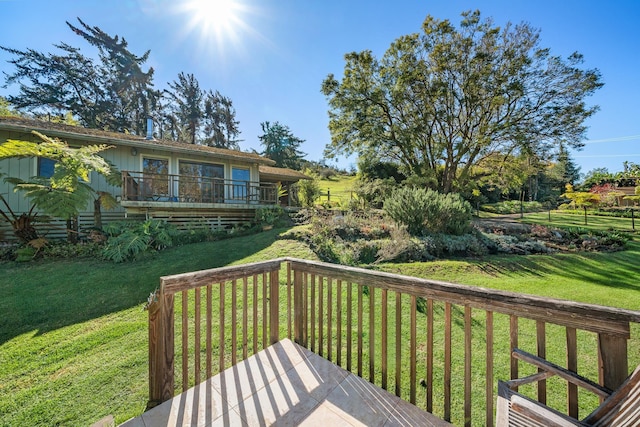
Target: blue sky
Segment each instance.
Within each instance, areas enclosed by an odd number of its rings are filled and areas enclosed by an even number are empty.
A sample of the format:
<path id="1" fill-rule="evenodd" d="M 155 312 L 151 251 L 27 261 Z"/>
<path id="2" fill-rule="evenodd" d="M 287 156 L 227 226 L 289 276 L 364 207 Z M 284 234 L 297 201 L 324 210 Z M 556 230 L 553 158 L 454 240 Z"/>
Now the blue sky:
<path id="1" fill-rule="evenodd" d="M 564 57 L 577 50 L 585 56 L 585 67 L 600 69 L 605 85 L 588 102 L 600 105 L 600 111 L 589 120 L 588 140 L 583 150 L 571 154 L 584 173 L 596 167 L 605 167 L 612 171 L 622 170 L 623 161 L 640 162 L 640 0 L 597 0 L 406 0 L 384 1 L 342 0 L 237 0 L 231 14 L 220 11 L 213 13 L 196 0 L 0 0 L 0 14 L 3 23 L 0 44 L 11 48 L 53 51 L 53 43 L 64 41 L 79 47 L 88 55 L 92 48 L 67 28 L 65 21 L 73 22 L 78 17 L 110 34 L 124 37 L 135 54 L 151 49 L 148 65 L 154 67 L 156 88 L 166 88 L 167 82 L 175 80 L 179 72 L 194 73 L 203 89 L 218 90 L 233 100 L 241 130 L 241 149 L 259 149 L 260 122 L 278 121 L 288 126 L 295 135 L 305 140 L 302 149 L 310 160 L 319 160 L 329 139 L 327 103 L 320 91 L 321 82 L 330 72 L 340 77 L 344 70 L 344 53 L 371 49 L 379 58 L 397 36 L 419 31 L 426 14 L 458 23 L 461 11 L 479 9 L 485 17 L 492 17 L 497 25 L 526 21 L 541 30 L 541 45 Z M 0 71 L 11 71 L 8 54 L 0 51 Z M 16 87 L 0 88 L 0 96 L 17 91 Z M 342 159 L 338 165 L 347 168 L 354 160 Z"/>

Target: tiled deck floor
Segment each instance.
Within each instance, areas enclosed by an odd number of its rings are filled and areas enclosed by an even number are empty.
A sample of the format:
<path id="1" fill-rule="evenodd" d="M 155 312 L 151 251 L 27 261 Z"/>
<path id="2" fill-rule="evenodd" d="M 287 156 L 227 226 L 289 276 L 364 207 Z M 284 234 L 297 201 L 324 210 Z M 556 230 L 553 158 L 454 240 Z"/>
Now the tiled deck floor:
<path id="1" fill-rule="evenodd" d="M 187 426 L 323 426 L 449 426 L 446 422 L 406 402 L 359 377 L 342 369 L 330 362 L 289 340 L 285 339 L 256 354 L 201 384 L 123 424 L 128 427 Z"/>

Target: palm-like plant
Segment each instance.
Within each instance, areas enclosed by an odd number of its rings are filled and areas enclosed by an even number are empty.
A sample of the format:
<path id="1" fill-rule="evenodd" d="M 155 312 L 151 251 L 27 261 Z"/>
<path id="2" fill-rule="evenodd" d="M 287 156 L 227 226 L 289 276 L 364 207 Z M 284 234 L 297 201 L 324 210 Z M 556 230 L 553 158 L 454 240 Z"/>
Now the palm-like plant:
<path id="1" fill-rule="evenodd" d="M 113 165 L 97 154 L 112 147 L 104 144 L 83 146 L 79 148 L 72 148 L 59 139 L 49 137 L 35 131 L 33 133 L 42 139 L 40 143 L 18 140 L 9 140 L 0 145 L 0 159 L 11 158 L 42 157 L 55 161 L 54 172 L 50 178 L 32 177 L 27 180 L 15 177 L 8 177 L 3 179 L 14 186 L 14 191 L 24 193 L 27 198 L 31 200 L 32 205 L 29 211 L 18 216 L 13 212 L 4 198 L 0 196 L 5 209 L 0 209 L 0 214 L 12 224 L 16 237 L 25 243 L 38 237 L 33 224 L 36 216 L 35 209 L 52 216 L 67 220 L 69 241 L 75 241 L 77 236 L 76 219 L 80 211 L 84 209 L 90 200 L 94 198 L 94 206 L 114 206 L 111 202 L 103 202 L 109 199 L 104 192 L 97 192 L 87 184 L 91 172 L 96 172 L 106 178 L 107 182 L 113 185 L 120 185 L 120 175 Z"/>

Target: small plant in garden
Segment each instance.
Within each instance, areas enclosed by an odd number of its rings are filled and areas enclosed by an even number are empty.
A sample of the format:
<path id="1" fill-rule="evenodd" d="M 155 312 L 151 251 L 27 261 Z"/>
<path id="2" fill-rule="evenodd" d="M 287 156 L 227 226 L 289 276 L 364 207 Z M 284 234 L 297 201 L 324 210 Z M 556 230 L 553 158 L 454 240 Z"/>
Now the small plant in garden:
<path id="1" fill-rule="evenodd" d="M 36 250 L 31 247 L 27 246 L 18 249 L 15 251 L 16 257 L 15 261 L 20 262 L 28 262 L 34 259 L 34 258 L 36 254 Z"/>

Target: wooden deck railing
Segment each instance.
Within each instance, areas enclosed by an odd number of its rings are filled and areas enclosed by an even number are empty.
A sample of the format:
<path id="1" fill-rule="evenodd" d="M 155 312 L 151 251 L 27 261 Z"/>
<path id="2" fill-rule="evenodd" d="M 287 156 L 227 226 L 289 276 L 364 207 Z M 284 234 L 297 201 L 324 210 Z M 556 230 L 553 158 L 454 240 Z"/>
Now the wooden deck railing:
<path id="1" fill-rule="evenodd" d="M 261 184 L 257 182 L 232 180 L 184 175 L 162 174 L 128 171 L 122 171 L 122 201 L 129 201 L 195 203 L 260 204 L 277 204 L 278 193 L 275 184 Z"/>
<path id="2" fill-rule="evenodd" d="M 348 370 L 445 419 L 460 425 L 493 425 L 497 379 L 522 376 L 516 359 L 511 359 L 511 348 L 519 347 L 592 378 L 605 387 L 614 388 L 628 376 L 628 341 L 632 323 L 640 323 L 640 312 L 504 292 L 317 262 L 288 258 L 234 267 L 228 267 L 161 278 L 161 285 L 149 307 L 150 406 L 169 399 L 179 390 L 183 391 L 286 336 Z M 567 413 L 577 415 L 579 406 L 597 406 L 597 399 L 577 393 L 573 387 L 548 380 L 527 393 Z M 182 362 L 174 367 L 174 357 Z"/>

